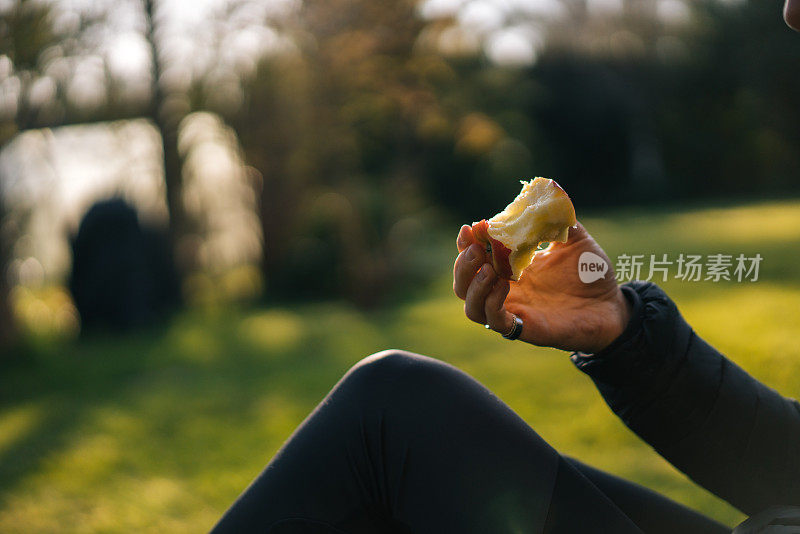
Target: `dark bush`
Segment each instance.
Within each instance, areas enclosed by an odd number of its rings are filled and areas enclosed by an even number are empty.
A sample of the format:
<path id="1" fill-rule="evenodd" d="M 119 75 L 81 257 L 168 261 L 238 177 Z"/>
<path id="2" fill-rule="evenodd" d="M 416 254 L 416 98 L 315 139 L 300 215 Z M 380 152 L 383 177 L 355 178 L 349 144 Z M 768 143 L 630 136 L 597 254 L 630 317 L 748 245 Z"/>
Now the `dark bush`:
<path id="1" fill-rule="evenodd" d="M 162 233 L 140 224 L 135 209 L 119 198 L 95 203 L 83 217 L 78 231 L 72 242 L 73 264 L 69 285 L 84 331 L 101 327 L 120 330 L 151 324 L 177 306 L 180 301 L 179 282 L 166 239 Z"/>

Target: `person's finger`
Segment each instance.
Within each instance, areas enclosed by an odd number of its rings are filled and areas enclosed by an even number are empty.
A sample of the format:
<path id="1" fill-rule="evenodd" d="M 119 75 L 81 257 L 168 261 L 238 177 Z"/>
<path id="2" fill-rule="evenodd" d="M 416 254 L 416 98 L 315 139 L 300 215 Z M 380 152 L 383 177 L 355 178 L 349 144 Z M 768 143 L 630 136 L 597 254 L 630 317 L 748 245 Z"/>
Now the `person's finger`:
<path id="1" fill-rule="evenodd" d="M 504 334 L 510 331 L 513 321 L 513 317 L 511 313 L 506 310 L 504 304 L 510 289 L 509 281 L 498 277 L 495 281 L 484 303 L 484 314 L 486 319 L 486 323 L 494 330 Z"/>
<path id="2" fill-rule="evenodd" d="M 463 225 L 460 230 L 457 239 L 457 247 L 459 252 L 462 252 L 472 244 L 476 242 L 471 226 L 467 225 Z"/>
<path id="3" fill-rule="evenodd" d="M 494 270 L 490 264 L 487 263 L 482 266 L 469 285 L 465 300 L 465 313 L 468 318 L 473 321 L 482 324 L 486 324 L 485 309 L 485 301 L 493 286 L 496 276 Z"/>
<path id="4" fill-rule="evenodd" d="M 453 278 L 454 278 L 453 287 L 455 294 L 462 300 L 466 298 L 467 290 L 473 278 L 482 264 L 485 262 L 486 258 L 485 254 L 479 245 L 473 244 L 459 254 L 455 262 Z"/>

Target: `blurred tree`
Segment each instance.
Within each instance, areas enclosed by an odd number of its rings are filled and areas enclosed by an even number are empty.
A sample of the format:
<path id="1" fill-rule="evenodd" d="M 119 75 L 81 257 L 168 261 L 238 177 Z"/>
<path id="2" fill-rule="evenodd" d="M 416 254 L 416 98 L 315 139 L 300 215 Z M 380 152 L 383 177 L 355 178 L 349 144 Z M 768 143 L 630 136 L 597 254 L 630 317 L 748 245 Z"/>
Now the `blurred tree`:
<path id="1" fill-rule="evenodd" d="M 3 82 L 13 75 L 18 82 L 15 98 L 8 98 L 0 110 L 0 151 L 17 132 L 34 126 L 36 122 L 36 113 L 30 102 L 30 87 L 41 75 L 42 54 L 49 47 L 55 44 L 59 37 L 52 28 L 51 9 L 48 5 L 30 0 L 18 0 L 0 10 L 0 59 L 4 59 L 10 64 L 4 65 Z M 3 198 L 4 184 L 7 177 L 0 176 L 0 352 L 4 353 L 16 339 L 16 328 L 10 300 L 10 283 L 8 270 L 14 238 L 6 224 L 6 206 Z"/>
<path id="2" fill-rule="evenodd" d="M 390 236 L 402 232 L 401 220 L 419 216 L 426 203 L 421 185 L 434 178 L 427 173 L 424 147 L 439 137 L 452 136 L 452 122 L 438 100 L 435 84 L 453 74 L 443 60 L 435 55 L 415 53 L 414 47 L 424 23 L 417 16 L 416 2 L 406 0 L 385 4 L 362 0 L 306 1 L 294 26 L 295 51 L 265 59 L 244 90 L 244 105 L 230 119 L 239 134 L 247 161 L 262 174 L 261 215 L 264 243 L 264 272 L 267 290 L 274 296 L 313 297 L 342 295 L 363 306 L 375 305 L 393 291 L 408 273 L 409 261 L 400 254 L 403 239 Z M 410 243 L 417 237 L 413 234 L 404 238 Z"/>
<path id="3" fill-rule="evenodd" d="M 92 46 L 86 36 L 93 35 L 98 26 L 105 22 L 102 15 L 68 11 L 69 16 L 63 18 L 66 12 L 59 12 L 57 4 L 32 0 L 16 0 L 0 5 L 0 81 L 3 85 L 4 97 L 0 103 L 0 152 L 15 135 L 26 130 L 141 116 L 141 110 L 133 103 L 115 100 L 111 98 L 82 105 L 68 98 L 68 88 L 74 73 L 66 61 L 91 54 Z M 10 286 L 8 265 L 12 258 L 12 248 L 17 236 L 7 221 L 10 208 L 3 201 L 4 186 L 11 177 L 0 176 L 0 349 L 8 347 L 16 336 L 9 294 Z"/>
<path id="4" fill-rule="evenodd" d="M 795 95 L 800 91 L 800 73 L 789 64 L 800 55 L 800 40 L 782 24 L 776 7 L 759 1 L 725 2 L 706 0 L 689 4 L 682 18 L 670 25 L 647 3 L 630 3 L 620 18 L 606 22 L 620 29 L 605 40 L 594 39 L 592 46 L 560 37 L 550 41 L 530 73 L 530 79 L 541 89 L 529 101 L 529 113 L 542 132 L 540 150 L 549 154 L 546 170 L 563 181 L 578 203 L 602 205 L 719 197 L 766 196 L 799 191 L 796 177 L 800 172 L 800 137 L 796 126 L 800 117 Z"/>
<path id="5" fill-rule="evenodd" d="M 244 104 L 238 114 L 230 118 L 244 151 L 245 161 L 255 169 L 260 180 L 258 208 L 263 242 L 262 246 L 263 254 L 261 265 L 264 277 L 270 285 L 281 276 L 281 271 L 285 269 L 294 234 L 300 197 L 306 182 L 313 179 L 307 133 L 311 132 L 310 115 L 313 111 L 304 105 L 308 102 L 307 66 L 300 56 L 291 55 L 272 58 L 262 61 L 246 88 Z M 279 291 L 281 287 L 276 284 L 270 291 Z"/>
<path id="6" fill-rule="evenodd" d="M 153 0 L 143 0 L 145 20 L 145 36 L 148 43 L 151 59 L 151 82 L 149 116 L 158 129 L 161 138 L 167 210 L 169 214 L 169 233 L 174 255 L 178 260 L 180 268 L 187 268 L 192 262 L 180 245 L 189 228 L 189 222 L 183 201 L 182 170 L 183 163 L 178 147 L 178 131 L 180 122 L 185 116 L 188 109 L 175 104 L 179 99 L 169 100 L 170 92 L 163 82 L 163 53 L 160 49 L 157 6 L 161 3 Z"/>
<path id="7" fill-rule="evenodd" d="M 725 2 L 714 0 L 671 5 L 679 11 L 667 17 L 652 0 L 624 2 L 622 11 L 583 19 L 573 3 L 567 12 L 574 14 L 546 25 L 546 42 L 535 64 L 522 75 L 529 94 L 518 109 L 524 109 L 532 134 L 526 140 L 538 173 L 549 174 L 563 182 L 577 203 L 583 205 L 659 202 L 673 199 L 775 195 L 799 191 L 796 177 L 800 172 L 800 137 L 796 126 L 800 117 L 795 95 L 800 91 L 800 74 L 789 64 L 800 55 L 800 40 L 782 24 L 776 7 L 759 1 Z"/>
<path id="8" fill-rule="evenodd" d="M 65 60 L 91 56 L 96 45 L 91 38 L 105 21 L 104 16 L 80 11 L 71 11 L 69 7 L 33 0 L 16 0 L 0 6 L 0 82 L 4 83 L 5 97 L 0 104 L 0 151 L 18 133 L 32 129 L 107 121 L 141 116 L 144 110 L 137 103 L 118 99 L 113 92 L 115 80 L 108 79 L 110 74 L 105 66 L 107 97 L 87 104 L 74 101 L 67 93 L 74 74 L 72 70 L 62 68 L 68 64 Z M 11 250 L 17 237 L 4 222 L 9 208 L 3 201 L 4 184 L 0 180 L 0 349 L 9 345 L 14 337 L 13 315 L 9 297 L 8 265 L 12 257 Z"/>
<path id="9" fill-rule="evenodd" d="M 540 89 L 528 101 L 528 111 L 532 120 L 542 132 L 540 151 L 545 151 L 549 156 L 540 172 L 556 177 L 570 193 L 573 200 L 580 205 L 607 205 L 631 200 L 630 193 L 635 182 L 634 175 L 635 144 L 643 139 L 646 132 L 636 131 L 636 123 L 647 116 L 648 110 L 640 102 L 642 98 L 636 86 L 617 62 L 556 53 L 544 54 L 531 72 Z M 657 184 L 649 183 L 648 190 L 655 193 Z"/>
<path id="10" fill-rule="evenodd" d="M 1 224 L 5 219 L 5 205 L 0 196 L 0 353 L 3 353 L 13 345 L 16 340 L 17 328 L 10 300 L 10 288 L 8 272 L 8 266 L 10 261 L 11 251 L 11 238 L 6 234 L 10 233 Z"/>
<path id="11" fill-rule="evenodd" d="M 651 100 L 658 110 L 659 137 L 663 144 L 668 171 L 675 181 L 677 194 L 682 197 L 741 196 L 781 195 L 800 191 L 797 179 L 800 174 L 800 109 L 796 98 L 800 91 L 800 71 L 796 67 L 796 59 L 800 57 L 800 39 L 780 21 L 780 10 L 773 5 L 755 0 L 727 3 L 706 0 L 693 4 L 693 23 L 682 36 L 685 52 L 675 61 L 664 62 L 655 74 L 646 80 Z"/>
<path id="12" fill-rule="evenodd" d="M 176 243 L 187 224 L 181 200 L 181 163 L 177 148 L 177 128 L 182 116 L 167 101 L 168 95 L 161 83 L 162 68 L 157 37 L 158 28 L 154 21 L 156 7 L 153 0 L 143 0 L 146 34 L 152 55 L 152 87 L 147 109 L 142 108 L 138 101 L 121 98 L 117 90 L 119 84 L 105 66 L 105 98 L 88 106 L 79 104 L 67 97 L 72 72 L 57 68 L 57 59 L 92 55 L 97 44 L 90 38 L 84 42 L 84 36 L 96 36 L 96 29 L 105 23 L 104 16 L 77 11 L 54 4 L 32 0 L 16 0 L 0 7 L 0 60 L 9 61 L 2 68 L 3 82 L 12 79 L 17 83 L 5 85 L 9 90 L 0 110 L 0 150 L 19 132 L 30 129 L 88 123 L 146 116 L 151 118 L 162 136 L 167 202 L 170 214 L 172 243 Z M 0 347 L 4 346 L 13 331 L 7 274 L 13 242 L 16 237 L 7 231 L 0 231 L 0 304 Z M 49 98 L 34 97 L 36 89 L 49 86 L 54 88 Z M 3 188 L 0 183 L 0 207 L 6 208 L 1 199 Z M 70 12 L 68 17 L 64 18 L 61 7 Z"/>

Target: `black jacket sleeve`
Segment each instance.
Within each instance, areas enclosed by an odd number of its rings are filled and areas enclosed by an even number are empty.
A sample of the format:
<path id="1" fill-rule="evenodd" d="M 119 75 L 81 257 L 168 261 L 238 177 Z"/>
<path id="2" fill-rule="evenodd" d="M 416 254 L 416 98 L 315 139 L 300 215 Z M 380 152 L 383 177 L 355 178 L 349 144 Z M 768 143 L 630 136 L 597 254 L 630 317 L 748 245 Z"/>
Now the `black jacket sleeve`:
<path id="1" fill-rule="evenodd" d="M 753 514 L 771 505 L 800 505 L 800 405 L 759 382 L 698 337 L 682 317 L 674 304 L 659 287 L 651 283 L 633 282 L 621 287 L 632 306 L 632 318 L 625 332 L 607 348 L 595 354 L 574 353 L 571 358 L 578 368 L 589 375 L 610 407 L 624 423 L 671 463 L 699 484 L 746 513 Z"/>

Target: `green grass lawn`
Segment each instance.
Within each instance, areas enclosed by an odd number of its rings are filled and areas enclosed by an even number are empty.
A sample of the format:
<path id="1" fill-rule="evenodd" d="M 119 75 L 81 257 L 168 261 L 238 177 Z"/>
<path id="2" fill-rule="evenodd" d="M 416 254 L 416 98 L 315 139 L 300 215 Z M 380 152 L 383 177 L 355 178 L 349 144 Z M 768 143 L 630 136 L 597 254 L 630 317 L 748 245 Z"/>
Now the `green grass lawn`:
<path id="1" fill-rule="evenodd" d="M 461 302 L 450 293 L 452 249 L 442 250 L 441 273 L 427 298 L 368 315 L 340 303 L 257 310 L 211 309 L 188 311 L 160 331 L 129 337 L 41 343 L 29 362 L 3 370 L 0 377 L 0 533 L 101 532 L 203 532 L 209 528 L 343 372 L 363 356 L 391 346 L 435 356 L 463 368 L 491 388 L 558 450 L 653 488 L 731 525 L 742 515 L 686 479 L 642 443 L 611 414 L 587 377 L 576 370 L 563 352 L 508 342 L 463 318 Z M 619 253 L 760 253 L 764 258 L 759 282 L 694 283 L 673 281 L 664 284 L 696 331 L 750 372 L 787 395 L 800 396 L 800 201 L 649 214 L 632 211 L 588 218 L 583 222 L 613 258 Z"/>

